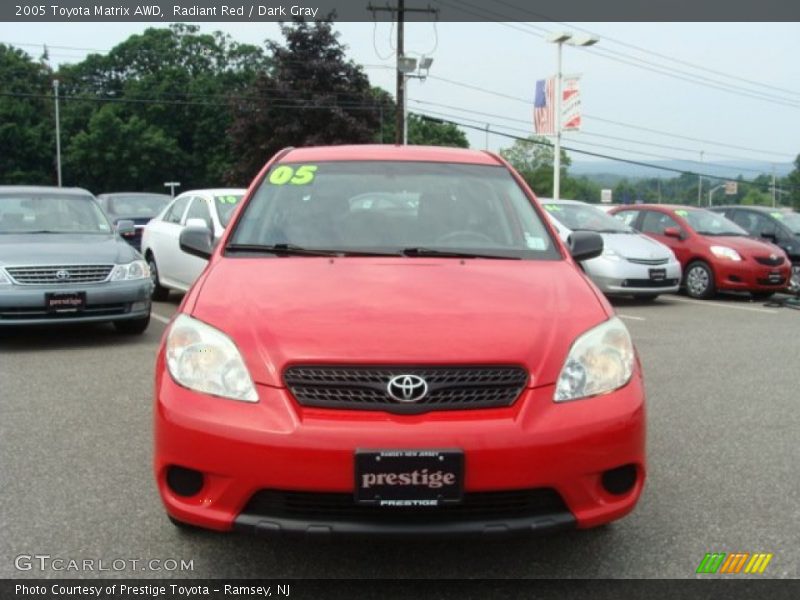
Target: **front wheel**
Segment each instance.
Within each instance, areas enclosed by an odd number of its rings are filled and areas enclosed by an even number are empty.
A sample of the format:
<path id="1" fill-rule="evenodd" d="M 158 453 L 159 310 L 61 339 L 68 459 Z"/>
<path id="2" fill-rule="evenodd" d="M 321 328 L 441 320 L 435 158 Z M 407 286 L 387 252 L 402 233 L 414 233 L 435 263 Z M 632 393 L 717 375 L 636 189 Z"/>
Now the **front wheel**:
<path id="1" fill-rule="evenodd" d="M 697 261 L 692 263 L 687 267 L 684 278 L 684 284 L 688 295 L 693 298 L 700 299 L 708 299 L 715 295 L 715 285 L 713 273 L 709 265 L 701 261 Z"/>
<path id="2" fill-rule="evenodd" d="M 149 253 L 147 260 L 150 272 L 151 280 L 153 285 L 153 289 L 151 295 L 152 300 L 157 301 L 166 301 L 169 295 L 169 289 L 160 284 L 158 269 L 154 256 Z"/>
<path id="3" fill-rule="evenodd" d="M 150 316 L 148 315 L 143 318 L 115 321 L 114 325 L 118 333 L 134 335 L 143 334 L 149 325 L 150 320 Z"/>

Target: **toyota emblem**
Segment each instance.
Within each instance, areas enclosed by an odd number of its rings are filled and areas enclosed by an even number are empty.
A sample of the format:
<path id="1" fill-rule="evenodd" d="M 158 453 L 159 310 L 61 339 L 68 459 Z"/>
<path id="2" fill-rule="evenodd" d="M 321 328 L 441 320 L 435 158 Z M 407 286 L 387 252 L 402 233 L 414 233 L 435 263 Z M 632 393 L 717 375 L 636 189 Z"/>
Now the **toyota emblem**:
<path id="1" fill-rule="evenodd" d="M 405 374 L 392 377 L 389 381 L 387 387 L 387 393 L 393 399 L 399 402 L 408 403 L 417 402 L 425 398 L 428 392 L 428 385 L 424 378 L 415 375 Z"/>
<path id="2" fill-rule="evenodd" d="M 62 270 L 58 270 L 55 274 L 55 277 L 60 280 L 64 280 L 69 279 L 70 275 L 70 274 L 67 270 L 61 269 Z"/>

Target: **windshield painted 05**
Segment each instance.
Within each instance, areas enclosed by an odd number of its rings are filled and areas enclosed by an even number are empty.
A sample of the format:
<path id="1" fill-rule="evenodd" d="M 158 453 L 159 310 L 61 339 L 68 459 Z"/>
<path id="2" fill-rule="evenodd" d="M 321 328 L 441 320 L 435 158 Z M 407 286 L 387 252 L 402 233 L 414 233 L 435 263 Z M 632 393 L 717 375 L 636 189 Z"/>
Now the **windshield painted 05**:
<path id="1" fill-rule="evenodd" d="M 492 258 L 556 260 L 561 254 L 532 204 L 506 168 L 499 166 L 403 161 L 330 161 L 313 164 L 276 164 L 267 173 L 237 221 L 225 250 L 304 253 L 466 256 Z"/>

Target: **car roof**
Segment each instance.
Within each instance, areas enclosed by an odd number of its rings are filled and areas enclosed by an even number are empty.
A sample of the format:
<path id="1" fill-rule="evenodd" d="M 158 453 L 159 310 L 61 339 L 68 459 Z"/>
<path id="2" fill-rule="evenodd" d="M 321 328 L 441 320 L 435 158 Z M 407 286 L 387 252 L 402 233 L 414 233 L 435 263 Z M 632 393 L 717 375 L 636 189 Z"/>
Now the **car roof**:
<path id="1" fill-rule="evenodd" d="M 83 196 L 87 195 L 92 196 L 92 193 L 85 189 L 76 187 L 35 186 L 0 186 L 0 195 L 11 194 L 40 194 L 44 193 L 52 195 L 79 196 Z"/>
<path id="2" fill-rule="evenodd" d="M 202 189 L 188 190 L 183 192 L 178 196 L 193 195 L 209 195 L 214 196 L 214 195 L 237 194 L 242 194 L 246 193 L 246 188 L 208 188 L 206 189 Z"/>
<path id="3" fill-rule="evenodd" d="M 396 145 L 376 145 L 355 145 L 323 146 L 299 148 L 292 148 L 280 158 L 280 162 L 354 161 L 405 161 L 438 162 L 491 165 L 498 166 L 502 164 L 495 156 L 487 152 L 470 149 L 434 146 Z"/>
<path id="4" fill-rule="evenodd" d="M 765 206 L 745 205 L 722 205 L 720 206 L 714 206 L 711 210 L 722 209 L 737 209 L 750 210 L 767 214 L 775 212 L 784 212 L 786 208 L 770 207 Z"/>
<path id="5" fill-rule="evenodd" d="M 544 204 L 567 205 L 567 204 L 576 205 L 584 205 L 593 206 L 592 203 L 568 199 L 563 199 L 555 200 L 551 198 L 536 196 L 540 203 Z"/>
<path id="6" fill-rule="evenodd" d="M 99 198 L 113 198 L 117 196 L 161 196 L 170 197 L 170 195 L 168 194 L 157 192 L 111 192 L 109 193 L 103 193 L 98 195 Z"/>
<path id="7" fill-rule="evenodd" d="M 662 209 L 666 211 L 685 210 L 708 210 L 709 207 L 674 204 L 632 204 L 628 205 L 620 205 L 614 208 L 622 210 Z"/>

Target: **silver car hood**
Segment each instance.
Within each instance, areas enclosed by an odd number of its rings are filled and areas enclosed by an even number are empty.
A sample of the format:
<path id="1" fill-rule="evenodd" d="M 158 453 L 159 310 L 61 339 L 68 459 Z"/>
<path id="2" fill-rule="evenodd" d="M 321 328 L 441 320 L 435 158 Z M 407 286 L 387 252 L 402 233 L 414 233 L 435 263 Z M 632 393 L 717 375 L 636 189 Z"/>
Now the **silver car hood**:
<path id="1" fill-rule="evenodd" d="M 669 248 L 657 241 L 638 233 L 621 233 L 617 234 L 607 233 L 602 233 L 604 247 L 609 248 L 624 258 L 645 259 L 667 259 L 672 258 L 673 254 Z"/>
<path id="2" fill-rule="evenodd" d="M 54 265 L 95 264 L 112 264 L 129 262 L 137 257 L 135 250 L 123 240 L 115 235 L 103 234 L 0 234 L 0 266 L 24 266 L 41 264 Z"/>

